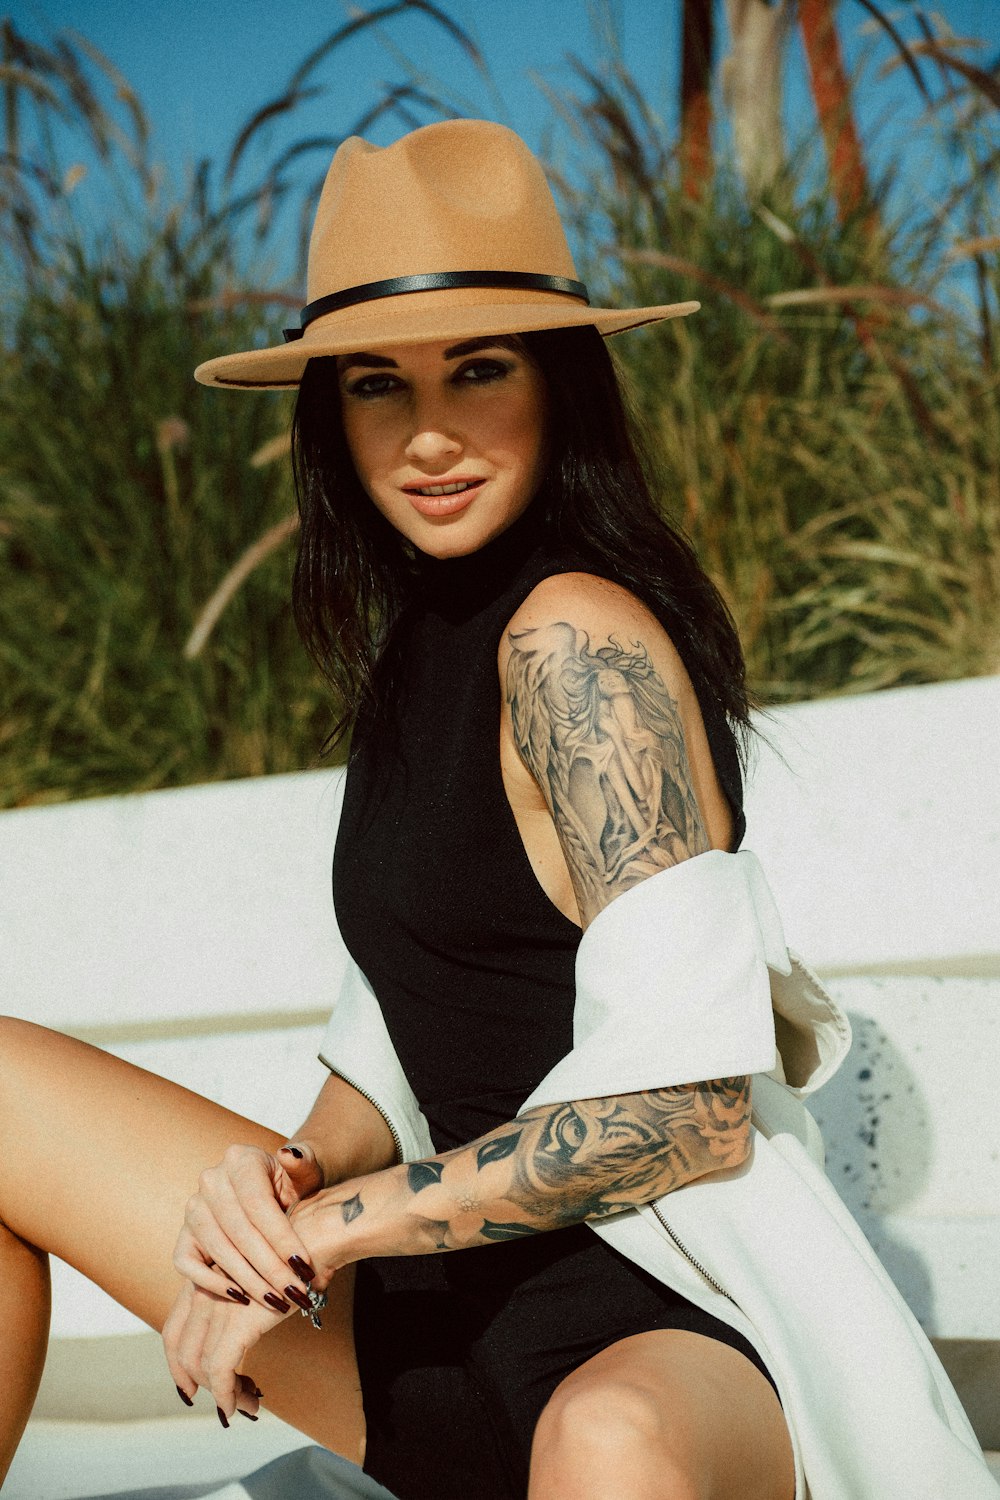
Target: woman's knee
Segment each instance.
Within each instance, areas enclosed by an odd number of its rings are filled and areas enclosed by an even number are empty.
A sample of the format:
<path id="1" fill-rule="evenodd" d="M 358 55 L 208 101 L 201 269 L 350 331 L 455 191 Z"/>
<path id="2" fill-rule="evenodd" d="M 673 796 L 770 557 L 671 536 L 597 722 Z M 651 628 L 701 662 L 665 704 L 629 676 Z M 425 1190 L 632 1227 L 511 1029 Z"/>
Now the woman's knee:
<path id="1" fill-rule="evenodd" d="M 655 1441 L 662 1436 L 664 1421 L 660 1404 L 647 1389 L 626 1380 L 574 1380 L 570 1378 L 557 1389 L 544 1409 L 539 1422 L 539 1432 L 558 1439 L 564 1435 L 575 1443 L 594 1441 L 604 1432 L 612 1429 L 639 1442 Z"/>
<path id="2" fill-rule="evenodd" d="M 38 1024 L 19 1017 L 3 1014 L 0 1018 L 0 1063 L 16 1062 L 20 1058 L 27 1058 L 35 1055 L 56 1037 L 60 1034 Z"/>
<path id="3" fill-rule="evenodd" d="M 619 1376 L 599 1379 L 570 1376 L 553 1394 L 537 1424 L 532 1453 L 533 1466 L 565 1474 L 566 1480 L 578 1486 L 592 1475 L 596 1493 L 605 1493 L 606 1475 L 613 1466 L 620 1474 L 620 1487 L 615 1492 L 622 1495 L 656 1494 L 658 1500 L 707 1500 L 707 1493 L 694 1469 L 689 1446 L 684 1442 L 683 1423 L 674 1422 L 662 1393 L 637 1380 Z M 648 1488 L 648 1477 L 655 1476 L 656 1491 Z"/>
<path id="4" fill-rule="evenodd" d="M 0 1081 L 4 1076 L 16 1081 L 32 1063 L 37 1060 L 45 1045 L 55 1034 L 46 1028 L 29 1021 L 9 1015 L 0 1015 Z M 0 1089 L 0 1104 L 2 1104 L 5 1090 Z"/>
<path id="5" fill-rule="evenodd" d="M 0 1038 L 4 1041 L 11 1040 L 15 1046 L 28 1041 L 34 1033 L 44 1030 L 35 1023 L 20 1018 L 5 1014 L 0 1014 Z M 5 1046 L 0 1052 L 0 1056 L 7 1056 L 7 1050 Z"/>

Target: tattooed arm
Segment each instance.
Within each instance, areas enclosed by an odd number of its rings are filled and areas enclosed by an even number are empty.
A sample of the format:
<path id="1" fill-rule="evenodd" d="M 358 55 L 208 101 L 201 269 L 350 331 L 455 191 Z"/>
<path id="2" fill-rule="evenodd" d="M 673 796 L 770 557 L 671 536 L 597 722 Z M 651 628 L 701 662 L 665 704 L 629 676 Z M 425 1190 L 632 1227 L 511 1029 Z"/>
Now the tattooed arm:
<path id="1" fill-rule="evenodd" d="M 486 1245 L 606 1216 L 648 1201 L 713 1169 L 737 1165 L 745 1159 L 750 1080 L 737 1078 L 535 1109 L 462 1147 L 430 1158 L 342 1183 L 296 1205 L 290 1216 L 321 1275 L 361 1258 L 426 1253 Z"/>
<path id="2" fill-rule="evenodd" d="M 688 750 L 688 730 L 702 735 L 700 763 L 710 760 L 691 684 L 663 628 L 624 590 L 576 575 L 546 580 L 514 616 L 499 656 L 505 696 L 503 733 L 518 759 L 508 754 L 505 773 L 509 793 L 527 803 L 532 793 L 545 808 L 575 894 L 581 924 L 585 927 L 613 898 L 645 878 L 710 848 Z M 717 814 L 722 794 L 703 775 L 698 788 Z"/>
<path id="3" fill-rule="evenodd" d="M 686 674 L 661 627 L 624 591 L 578 574 L 542 584 L 513 619 L 499 659 L 505 692 L 504 732 L 516 748 L 522 773 L 559 845 L 584 926 L 616 896 L 640 881 L 710 847 L 689 762 L 681 697 L 687 693 L 687 719 L 700 721 Z M 737 1165 L 746 1158 L 749 1139 L 750 1080 L 734 1077 L 534 1109 L 462 1148 L 334 1187 L 292 1210 L 296 1228 L 329 1269 L 364 1256 L 428 1253 L 504 1241 L 614 1213 L 647 1202 L 714 1169 Z M 516 771 L 504 775 L 514 804 L 517 800 Z M 729 836 L 726 811 L 715 822 Z M 714 786 L 717 814 L 723 797 Z"/>

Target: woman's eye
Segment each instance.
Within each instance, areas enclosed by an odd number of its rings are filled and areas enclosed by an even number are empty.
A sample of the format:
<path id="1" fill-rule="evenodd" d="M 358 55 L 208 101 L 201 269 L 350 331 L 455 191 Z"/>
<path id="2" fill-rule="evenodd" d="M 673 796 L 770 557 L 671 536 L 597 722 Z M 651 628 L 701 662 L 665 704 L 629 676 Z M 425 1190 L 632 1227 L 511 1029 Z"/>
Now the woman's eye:
<path id="1" fill-rule="evenodd" d="M 510 367 L 498 361 L 489 359 L 471 361 L 461 366 L 456 373 L 456 380 L 467 383 L 486 383 L 505 378 L 510 372 Z"/>
<path id="2" fill-rule="evenodd" d="M 375 374 L 360 378 L 347 387 L 348 394 L 365 399 L 370 399 L 388 394 L 395 389 L 398 383 L 392 376 L 385 374 Z"/>

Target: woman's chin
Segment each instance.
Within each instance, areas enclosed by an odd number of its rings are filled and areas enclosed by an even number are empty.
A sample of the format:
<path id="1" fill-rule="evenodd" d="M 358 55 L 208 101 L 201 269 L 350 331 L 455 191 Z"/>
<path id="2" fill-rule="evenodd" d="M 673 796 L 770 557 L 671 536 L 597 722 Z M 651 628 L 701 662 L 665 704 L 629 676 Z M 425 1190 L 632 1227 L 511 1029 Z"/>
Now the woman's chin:
<path id="1" fill-rule="evenodd" d="M 478 551 L 509 528 L 527 510 L 527 505 L 519 506 L 508 513 L 498 516 L 495 511 L 489 514 L 473 505 L 452 516 L 435 520 L 421 518 L 422 524 L 407 527 L 407 538 L 418 551 L 434 559 L 445 560 L 467 556 Z"/>
<path id="2" fill-rule="evenodd" d="M 481 549 L 496 533 L 484 534 L 477 530 L 472 531 L 465 529 L 464 534 L 459 534 L 457 528 L 440 528 L 435 534 L 414 541 L 417 550 L 426 556 L 442 561 L 467 556 Z"/>

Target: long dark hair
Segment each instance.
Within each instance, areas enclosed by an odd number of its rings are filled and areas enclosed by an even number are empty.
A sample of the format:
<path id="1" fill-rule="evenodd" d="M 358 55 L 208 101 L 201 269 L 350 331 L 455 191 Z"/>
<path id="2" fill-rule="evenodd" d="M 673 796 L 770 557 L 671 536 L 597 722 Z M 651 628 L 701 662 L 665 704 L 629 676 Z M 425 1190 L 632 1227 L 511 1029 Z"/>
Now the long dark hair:
<path id="1" fill-rule="evenodd" d="M 548 393 L 548 470 L 535 504 L 543 504 L 548 533 L 559 551 L 581 559 L 594 572 L 617 581 L 645 602 L 673 639 L 703 699 L 707 691 L 745 745 L 750 724 L 744 661 L 735 626 L 720 593 L 701 567 L 686 537 L 661 514 L 653 500 L 641 449 L 604 339 L 592 326 L 523 333 L 517 340 L 544 376 Z M 336 740 L 363 707 L 378 711 L 378 679 L 375 669 L 412 587 L 414 565 L 403 541 L 368 498 L 355 473 L 342 427 L 335 357 L 310 359 L 301 382 L 293 426 L 293 461 L 301 521 L 300 542 L 293 580 L 293 610 L 304 643 L 336 692 L 344 709 L 330 739 Z"/>

